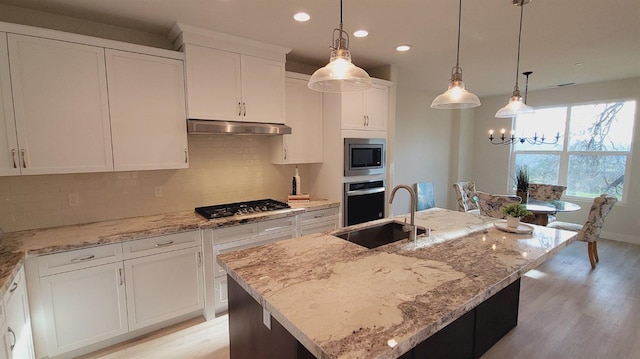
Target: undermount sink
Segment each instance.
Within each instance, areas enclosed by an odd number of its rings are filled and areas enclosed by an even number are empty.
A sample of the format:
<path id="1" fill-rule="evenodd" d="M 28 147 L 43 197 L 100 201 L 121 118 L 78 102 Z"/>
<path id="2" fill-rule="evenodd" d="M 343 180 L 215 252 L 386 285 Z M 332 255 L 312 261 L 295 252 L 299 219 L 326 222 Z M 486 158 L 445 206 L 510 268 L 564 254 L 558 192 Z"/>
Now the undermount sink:
<path id="1" fill-rule="evenodd" d="M 340 238 L 370 249 L 374 248 L 401 240 L 409 238 L 410 233 L 403 231 L 404 223 L 396 222 L 390 222 L 366 228 L 352 230 L 337 234 L 333 234 Z M 417 235 L 426 233 L 425 228 L 417 227 Z"/>

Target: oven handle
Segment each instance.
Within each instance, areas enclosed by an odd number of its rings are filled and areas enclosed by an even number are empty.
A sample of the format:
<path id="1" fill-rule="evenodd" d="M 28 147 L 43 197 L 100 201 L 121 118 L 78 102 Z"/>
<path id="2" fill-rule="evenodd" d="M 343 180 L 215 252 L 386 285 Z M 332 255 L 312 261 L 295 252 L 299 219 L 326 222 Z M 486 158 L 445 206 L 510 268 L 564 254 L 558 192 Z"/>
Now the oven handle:
<path id="1" fill-rule="evenodd" d="M 378 187 L 376 188 L 367 189 L 359 190 L 347 191 L 345 196 L 352 196 L 365 195 L 370 194 L 383 192 L 385 191 L 385 187 Z"/>

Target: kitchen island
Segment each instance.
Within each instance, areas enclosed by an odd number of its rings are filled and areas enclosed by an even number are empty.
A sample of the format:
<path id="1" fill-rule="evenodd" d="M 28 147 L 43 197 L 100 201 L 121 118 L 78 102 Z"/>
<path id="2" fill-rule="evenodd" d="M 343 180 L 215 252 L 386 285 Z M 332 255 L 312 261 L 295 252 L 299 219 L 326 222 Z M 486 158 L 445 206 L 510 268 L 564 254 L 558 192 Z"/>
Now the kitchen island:
<path id="1" fill-rule="evenodd" d="M 217 259 L 229 274 L 229 291 L 230 349 L 232 357 L 274 357 L 267 350 L 282 337 L 292 345 L 277 344 L 277 357 L 372 358 L 421 357 L 420 351 L 431 351 L 424 344 L 435 338 L 453 350 L 471 345 L 469 357 L 477 357 L 489 348 L 477 347 L 478 337 L 494 326 L 501 327 L 497 338 L 489 338 L 489 347 L 517 323 L 517 311 L 520 277 L 574 240 L 576 233 L 535 226 L 532 234 L 519 234 L 503 232 L 493 226 L 496 219 L 435 208 L 416 213 L 416 225 L 431 229 L 431 235 L 420 235 L 415 243 L 403 240 L 373 249 L 368 249 L 329 234 L 318 234 L 221 255 Z M 351 227 L 353 229 L 391 221 L 384 219 Z"/>

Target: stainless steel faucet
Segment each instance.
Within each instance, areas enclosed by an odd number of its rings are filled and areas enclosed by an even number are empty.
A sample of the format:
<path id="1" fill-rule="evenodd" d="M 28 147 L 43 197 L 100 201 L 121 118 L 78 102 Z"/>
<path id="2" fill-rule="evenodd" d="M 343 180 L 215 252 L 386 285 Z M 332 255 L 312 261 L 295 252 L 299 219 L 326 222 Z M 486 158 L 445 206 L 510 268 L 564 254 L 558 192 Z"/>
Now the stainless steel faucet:
<path id="1" fill-rule="evenodd" d="M 395 194 L 398 189 L 403 188 L 409 192 L 411 200 L 410 225 L 403 226 L 403 231 L 410 232 L 409 241 L 415 241 L 417 236 L 417 228 L 415 224 L 415 218 L 416 204 L 417 200 L 415 192 L 409 185 L 401 184 L 394 187 L 390 195 L 389 204 L 392 204 Z"/>

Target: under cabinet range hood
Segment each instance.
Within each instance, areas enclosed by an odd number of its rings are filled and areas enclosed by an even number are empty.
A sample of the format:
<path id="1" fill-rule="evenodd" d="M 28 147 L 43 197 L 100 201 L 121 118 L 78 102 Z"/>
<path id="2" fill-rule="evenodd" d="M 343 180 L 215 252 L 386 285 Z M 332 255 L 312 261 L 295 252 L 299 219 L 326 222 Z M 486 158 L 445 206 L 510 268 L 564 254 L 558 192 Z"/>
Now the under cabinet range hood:
<path id="1" fill-rule="evenodd" d="M 187 134 L 228 134 L 261 135 L 278 135 L 291 134 L 292 130 L 291 127 L 277 123 L 240 122 L 215 120 L 209 120 L 187 119 Z"/>

